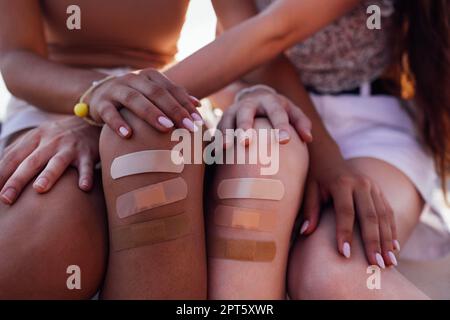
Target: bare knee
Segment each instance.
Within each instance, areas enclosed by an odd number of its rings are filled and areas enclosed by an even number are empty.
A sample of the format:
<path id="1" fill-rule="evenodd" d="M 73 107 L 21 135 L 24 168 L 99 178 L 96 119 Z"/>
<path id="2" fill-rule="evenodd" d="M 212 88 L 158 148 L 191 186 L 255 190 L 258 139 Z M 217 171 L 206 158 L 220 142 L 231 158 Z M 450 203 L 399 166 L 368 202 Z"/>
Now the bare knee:
<path id="1" fill-rule="evenodd" d="M 58 182 L 51 191 L 43 195 L 36 194 L 31 187 L 27 187 L 17 202 L 11 207 L 1 207 L 2 216 L 0 220 L 0 288 L 0 297 L 9 298 L 58 298 L 67 299 L 90 298 L 97 290 L 103 278 L 106 258 L 106 236 L 104 206 L 99 185 L 88 195 L 77 188 L 77 174 L 75 170 L 69 170 Z M 73 265 L 78 266 L 81 272 L 79 280 L 80 288 L 67 286 L 68 272 L 68 267 Z"/>

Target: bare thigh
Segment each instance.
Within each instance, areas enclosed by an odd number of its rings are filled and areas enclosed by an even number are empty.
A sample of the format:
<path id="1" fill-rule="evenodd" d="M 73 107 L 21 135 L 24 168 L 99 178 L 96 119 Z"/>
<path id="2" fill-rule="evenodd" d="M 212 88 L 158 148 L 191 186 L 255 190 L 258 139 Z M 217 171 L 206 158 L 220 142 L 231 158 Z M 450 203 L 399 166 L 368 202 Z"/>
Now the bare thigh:
<path id="1" fill-rule="evenodd" d="M 421 299 L 426 297 L 394 268 L 385 269 L 381 273 L 382 285 L 381 290 L 369 290 L 367 286 L 367 279 L 369 275 L 367 271 L 368 264 L 364 252 L 358 228 L 354 233 L 352 247 L 352 255 L 351 259 L 346 259 L 337 253 L 336 238 L 336 227 L 333 209 L 329 208 L 323 211 L 319 226 L 313 234 L 307 237 L 302 237 L 297 240 L 292 250 L 289 269 L 289 294 L 296 299 L 346 299 Z M 418 222 L 423 206 L 423 201 L 412 182 L 399 170 L 383 161 L 370 158 L 359 158 L 351 160 L 352 165 L 359 169 L 374 180 L 379 185 L 386 196 L 394 211 L 400 242 L 405 242 Z"/>
<path id="2" fill-rule="evenodd" d="M 47 194 L 39 194 L 34 191 L 31 183 L 26 187 L 14 205 L 8 206 L 0 203 L 0 288 L 0 298 L 7 299 L 21 298 L 26 299 L 86 299 L 91 297 L 98 289 L 103 279 L 107 252 L 105 210 L 100 176 L 97 177 L 94 189 L 88 193 L 81 191 L 78 187 L 78 174 L 75 169 L 68 169 L 52 189 Z M 72 265 L 80 266 L 81 274 L 81 289 L 69 290 L 66 283 L 69 276 L 66 269 Z"/>

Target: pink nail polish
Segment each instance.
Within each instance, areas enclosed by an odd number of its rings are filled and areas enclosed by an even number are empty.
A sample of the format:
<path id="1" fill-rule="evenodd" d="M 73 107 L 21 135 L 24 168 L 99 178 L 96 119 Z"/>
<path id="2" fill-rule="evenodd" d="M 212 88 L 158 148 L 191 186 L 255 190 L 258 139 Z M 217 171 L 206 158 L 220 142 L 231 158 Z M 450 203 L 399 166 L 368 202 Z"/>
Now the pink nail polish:
<path id="1" fill-rule="evenodd" d="M 204 122 L 201 116 L 196 113 L 192 113 L 191 116 L 194 120 L 196 125 L 204 126 Z"/>
<path id="2" fill-rule="evenodd" d="M 174 125 L 174 123 L 169 119 L 163 116 L 161 116 L 158 118 L 158 122 L 163 126 L 166 128 L 172 128 Z"/>
<path id="3" fill-rule="evenodd" d="M 119 128 L 119 132 L 123 137 L 127 137 L 129 133 L 129 130 L 122 126 Z"/>
<path id="4" fill-rule="evenodd" d="M 351 254 L 351 248 L 349 243 L 348 242 L 344 242 L 342 250 L 343 254 L 346 258 L 350 258 Z"/>
<path id="5" fill-rule="evenodd" d="M 388 255 L 391 261 L 394 266 L 397 266 L 398 264 L 397 260 L 393 252 L 391 250 L 390 252 L 389 250 Z"/>
<path id="6" fill-rule="evenodd" d="M 300 232 L 301 235 L 303 235 L 307 230 L 309 226 L 309 221 L 307 220 L 306 219 L 302 225 Z"/>
<path id="7" fill-rule="evenodd" d="M 200 99 L 199 101 L 196 97 L 193 96 L 190 96 L 190 97 L 192 101 L 197 107 L 201 105 Z"/>
<path id="8" fill-rule="evenodd" d="M 380 267 L 383 269 L 385 269 L 385 267 L 386 267 L 383 259 L 380 253 L 376 253 L 375 257 L 378 265 Z"/>
<path id="9" fill-rule="evenodd" d="M 279 142 L 285 142 L 289 140 L 290 140 L 290 136 L 288 132 L 284 130 L 281 130 L 279 133 L 278 138 Z"/>
<path id="10" fill-rule="evenodd" d="M 182 121 L 183 125 L 190 131 L 192 132 L 196 132 L 198 131 L 198 127 L 196 126 L 195 125 L 189 118 L 184 118 Z"/>
<path id="11" fill-rule="evenodd" d="M 393 240 L 393 243 L 395 250 L 400 251 L 401 249 L 400 244 L 398 240 Z"/>

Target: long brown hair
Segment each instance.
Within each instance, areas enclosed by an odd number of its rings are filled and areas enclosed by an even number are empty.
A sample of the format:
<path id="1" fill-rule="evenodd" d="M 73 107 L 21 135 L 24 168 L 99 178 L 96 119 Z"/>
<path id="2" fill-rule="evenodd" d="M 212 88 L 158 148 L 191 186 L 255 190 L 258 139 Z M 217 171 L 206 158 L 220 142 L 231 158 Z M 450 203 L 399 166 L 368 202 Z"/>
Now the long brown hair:
<path id="1" fill-rule="evenodd" d="M 450 173 L 450 0 L 399 0 L 395 1 L 396 17 L 395 21 L 397 30 L 394 35 L 394 53 L 395 63 L 399 66 L 403 86 L 407 85 L 405 78 L 410 78 L 414 88 L 414 102 L 419 106 L 421 116 L 418 124 L 424 141 L 434 158 L 437 170 L 442 180 L 442 189 L 446 191 L 446 181 Z"/>

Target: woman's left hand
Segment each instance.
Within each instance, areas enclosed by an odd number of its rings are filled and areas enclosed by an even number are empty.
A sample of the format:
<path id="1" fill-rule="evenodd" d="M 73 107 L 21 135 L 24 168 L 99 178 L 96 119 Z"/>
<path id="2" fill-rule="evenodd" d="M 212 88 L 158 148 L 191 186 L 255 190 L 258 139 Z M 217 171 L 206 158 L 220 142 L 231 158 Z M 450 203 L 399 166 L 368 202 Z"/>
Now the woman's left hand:
<path id="1" fill-rule="evenodd" d="M 226 136 L 226 129 L 235 129 L 239 128 L 245 131 L 253 128 L 254 120 L 257 116 L 266 116 L 274 128 L 279 130 L 278 139 L 280 144 L 285 144 L 289 142 L 292 133 L 290 127 L 292 126 L 303 141 L 308 143 L 312 141 L 311 126 L 311 122 L 299 107 L 295 105 L 287 98 L 279 94 L 271 92 L 267 90 L 257 90 L 247 93 L 225 111 L 217 128 Z M 248 144 L 248 140 L 242 142 Z"/>

